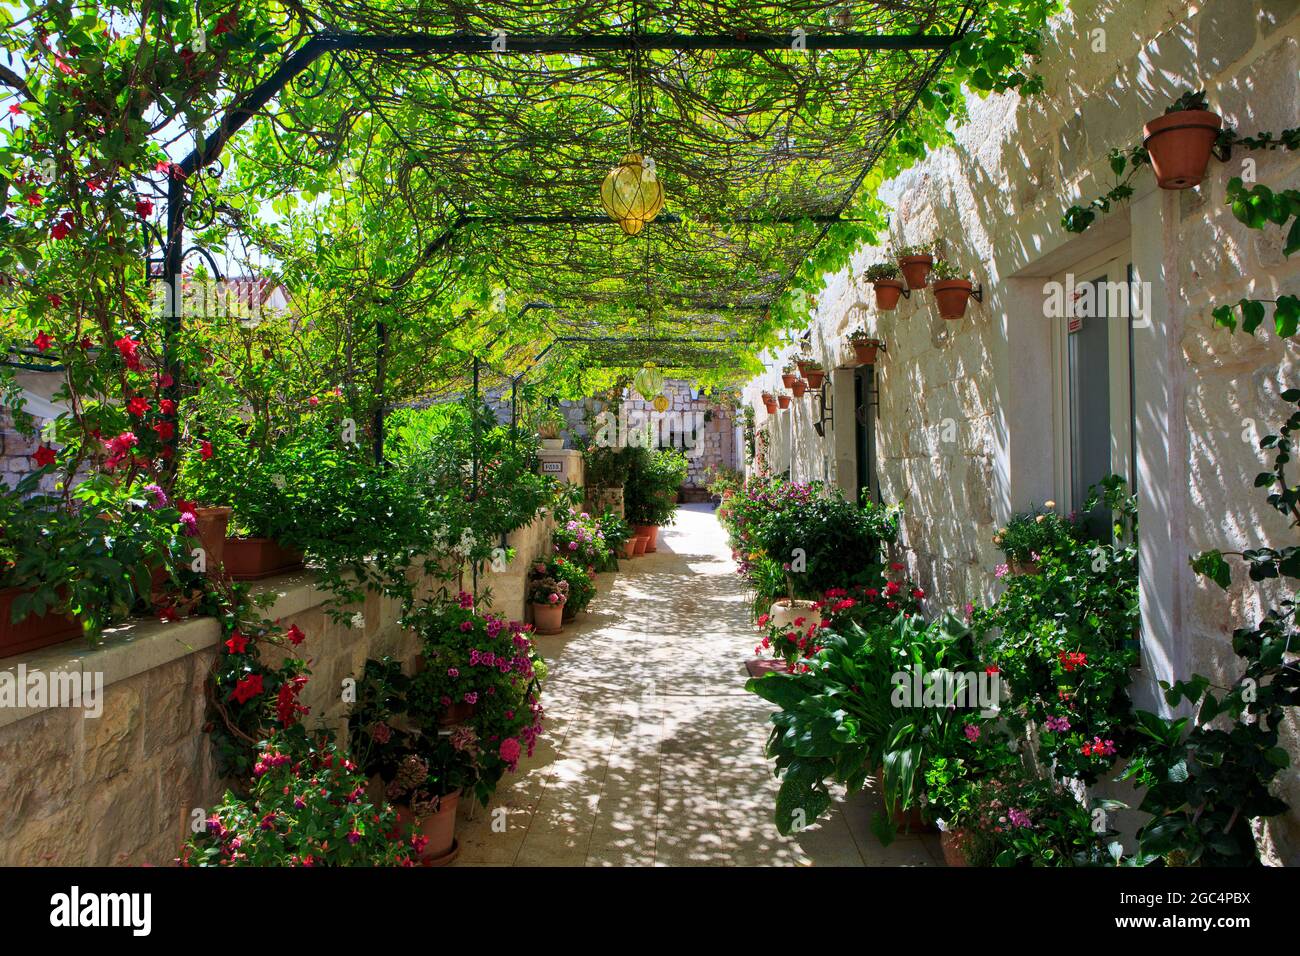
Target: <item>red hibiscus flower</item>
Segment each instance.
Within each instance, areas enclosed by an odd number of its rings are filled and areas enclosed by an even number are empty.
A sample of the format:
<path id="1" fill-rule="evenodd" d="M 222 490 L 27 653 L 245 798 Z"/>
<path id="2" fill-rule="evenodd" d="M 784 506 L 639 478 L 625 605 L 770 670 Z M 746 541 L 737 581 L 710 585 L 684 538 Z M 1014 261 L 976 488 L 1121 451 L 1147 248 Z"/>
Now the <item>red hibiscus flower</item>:
<path id="1" fill-rule="evenodd" d="M 36 450 L 33 456 L 38 468 L 45 468 L 54 464 L 57 456 L 53 449 L 43 446 Z"/>
<path id="2" fill-rule="evenodd" d="M 149 411 L 151 406 L 149 401 L 145 398 L 141 396 L 136 396 L 131 398 L 127 405 L 127 409 L 130 414 L 135 417 L 142 417 Z"/>
<path id="3" fill-rule="evenodd" d="M 230 695 L 230 698 L 242 704 L 263 693 L 264 688 L 262 674 L 251 674 L 239 679 L 234 690 Z"/>
<path id="4" fill-rule="evenodd" d="M 45 331 L 39 331 L 32 342 L 38 350 L 43 352 L 49 349 L 52 344 L 52 339 Z"/>
<path id="5" fill-rule="evenodd" d="M 152 200 L 145 198 L 136 201 L 135 206 L 137 214 L 143 218 L 152 215 L 154 208 L 154 204 Z"/>

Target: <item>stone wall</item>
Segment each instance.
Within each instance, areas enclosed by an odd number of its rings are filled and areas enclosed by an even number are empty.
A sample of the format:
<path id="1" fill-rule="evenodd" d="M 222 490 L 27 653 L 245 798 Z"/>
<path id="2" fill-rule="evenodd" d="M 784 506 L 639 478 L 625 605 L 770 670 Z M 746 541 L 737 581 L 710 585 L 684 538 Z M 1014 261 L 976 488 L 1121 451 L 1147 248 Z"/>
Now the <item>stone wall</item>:
<path id="1" fill-rule="evenodd" d="M 852 373 L 844 334 L 859 321 L 889 345 L 879 364 L 878 469 L 884 497 L 907 507 L 898 551 L 932 596 L 932 610 L 996 596 L 994 530 L 1013 513 L 1060 495 L 1064 477 L 1058 451 L 1064 428 L 1054 402 L 1055 343 L 1043 310 L 1046 280 L 1116 244 L 1126 243 L 1136 277 L 1151 293 L 1151 323 L 1133 332 L 1134 408 L 1142 555 L 1143 670 L 1134 692 L 1141 706 L 1162 709 L 1155 681 L 1200 672 L 1223 684 L 1238 673 L 1229 638 L 1233 628 L 1254 621 L 1270 596 L 1238 576 L 1229 595 L 1191 574 L 1186 559 L 1201 549 L 1292 544 L 1293 533 L 1250 484 L 1267 460 L 1251 441 L 1279 420 L 1281 390 L 1295 383 L 1300 348 L 1263 329 L 1257 338 L 1216 328 L 1209 313 L 1215 304 L 1300 291 L 1300 256 L 1284 259 L 1281 230 L 1250 231 L 1236 222 L 1224 202 L 1226 182 L 1255 160 L 1257 180 L 1279 190 L 1300 185 L 1300 160 L 1292 153 L 1235 152 L 1229 163 L 1213 161 L 1201 187 L 1177 193 L 1158 190 L 1148 170 L 1134 180 L 1138 193 L 1077 238 L 1059 226 L 1066 206 L 1103 194 L 1112 183 L 1106 152 L 1141 141 L 1141 125 L 1187 89 L 1206 89 L 1211 104 L 1242 134 L 1300 126 L 1300 5 L 1292 0 L 1211 0 L 1207 2 L 1076 0 L 1056 22 L 1042 55 L 1046 92 L 1026 99 L 1013 93 L 973 101 L 955 146 L 940 150 L 884 187 L 894 209 L 888 243 L 942 242 L 945 257 L 972 271 L 985 293 L 960 322 L 939 319 L 931 293 L 915 294 L 891 314 L 875 309 L 863 271 L 888 257 L 885 245 L 861 248 L 818 295 L 810 326 L 812 351 L 830 369 L 837 406 L 852 408 Z M 807 399 L 770 419 L 759 401 L 760 390 L 776 390 L 785 355 L 777 355 L 744 393 L 769 431 L 773 470 L 855 486 L 851 414 L 838 413 L 824 440 L 811 431 Z M 1300 862 L 1300 810 L 1271 824 L 1260 845 L 1274 861 Z M 1285 737 L 1293 763 L 1279 790 L 1294 807 L 1300 807 L 1300 747 L 1294 722 Z"/>
<path id="2" fill-rule="evenodd" d="M 212 619 L 194 618 L 172 624 L 140 619 L 111 630 L 94 649 L 75 642 L 0 661 L 0 670 L 99 673 L 104 683 L 102 715 L 89 718 L 81 709 L 0 707 L 0 793 L 5 797 L 5 812 L 0 815 L 0 865 L 167 865 L 177 856 L 196 808 L 209 809 L 220 799 L 225 784 L 217 777 L 205 721 L 204 686 L 219 647 L 219 625 Z M 398 603 L 368 594 L 355 627 L 335 622 L 324 610 L 329 594 L 317 588 L 310 571 L 260 581 L 252 591 L 276 596 L 266 616 L 302 628 L 307 638 L 294 652 L 308 661 L 312 675 L 300 698 L 311 709 L 307 722 L 345 735 L 347 707 L 341 694 L 343 679 L 359 675 L 367 658 L 390 655 L 411 661 L 418 645 L 414 635 L 398 625 Z M 549 516 L 511 534 L 509 543 L 517 552 L 507 571 L 482 575 L 479 585 L 492 587 L 492 610 L 519 620 L 525 612 L 525 581 L 532 559 L 549 549 L 551 524 Z M 276 649 L 268 648 L 268 663 L 276 664 Z"/>
<path id="3" fill-rule="evenodd" d="M 708 499 L 709 472 L 720 468 L 737 469 L 742 453 L 737 447 L 735 410 L 729 405 L 699 393 L 685 380 L 667 380 L 663 393 L 669 400 L 669 405 L 663 414 L 681 422 L 693 443 L 690 448 L 678 443 L 688 457 L 688 474 L 682 490 L 682 499 L 686 501 L 700 501 Z M 653 405 L 633 392 L 625 402 L 626 411 L 652 414 L 656 411 Z"/>

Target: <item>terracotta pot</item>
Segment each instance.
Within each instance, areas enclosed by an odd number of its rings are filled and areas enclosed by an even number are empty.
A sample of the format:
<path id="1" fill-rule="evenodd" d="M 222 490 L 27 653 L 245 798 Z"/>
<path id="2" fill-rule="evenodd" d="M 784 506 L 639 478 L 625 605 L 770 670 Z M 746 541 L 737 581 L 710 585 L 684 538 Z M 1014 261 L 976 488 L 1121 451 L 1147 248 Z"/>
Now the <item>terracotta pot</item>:
<path id="1" fill-rule="evenodd" d="M 805 381 L 801 378 L 796 378 L 794 382 L 790 387 L 793 395 L 796 398 L 802 398 L 806 391 L 807 385 Z"/>
<path id="2" fill-rule="evenodd" d="M 237 581 L 256 580 L 301 569 L 303 565 L 303 552 L 281 546 L 275 539 L 254 537 L 250 538 L 226 538 L 224 544 L 224 565 L 227 575 Z"/>
<path id="3" fill-rule="evenodd" d="M 939 280 L 934 285 L 934 294 L 939 307 L 941 317 L 947 320 L 959 320 L 964 316 L 967 304 L 973 288 L 972 284 L 969 280 L 955 279 Z"/>
<path id="4" fill-rule="evenodd" d="M 806 378 L 807 374 L 808 368 L 812 363 L 812 359 L 798 359 L 795 363 L 799 375 Z"/>
<path id="5" fill-rule="evenodd" d="M 912 290 L 924 288 L 929 284 L 929 274 L 935 258 L 930 255 L 911 255 L 898 258 L 898 263 L 908 288 Z"/>
<path id="6" fill-rule="evenodd" d="M 796 374 L 792 373 L 783 373 L 781 377 L 784 388 L 790 389 L 793 388 L 794 384 L 797 380 Z"/>
<path id="7" fill-rule="evenodd" d="M 810 369 L 804 374 L 809 388 L 816 390 L 821 388 L 825 378 L 825 371 L 820 369 Z"/>
<path id="8" fill-rule="evenodd" d="M 648 537 L 643 535 L 638 534 L 633 537 L 634 547 L 634 556 L 643 556 L 649 543 Z"/>
<path id="9" fill-rule="evenodd" d="M 1162 115 L 1145 124 L 1143 145 L 1148 151 L 1158 185 L 1167 190 L 1179 190 L 1196 186 L 1203 180 L 1212 150 L 1222 124 L 1221 116 L 1210 111 L 1200 110 L 1185 110 Z"/>
<path id="10" fill-rule="evenodd" d="M 206 554 L 206 560 L 209 576 L 217 576 L 223 563 L 227 527 L 232 508 L 223 507 L 197 507 L 195 513 L 199 541 Z"/>
<path id="11" fill-rule="evenodd" d="M 861 365 L 874 365 L 877 357 L 879 345 L 868 340 L 863 341 L 855 341 L 852 343 L 856 360 Z"/>
<path id="12" fill-rule="evenodd" d="M 791 399 L 789 395 L 782 395 L 777 398 L 779 408 L 783 410 L 788 409 L 790 404 Z"/>
<path id="13" fill-rule="evenodd" d="M 773 416 L 777 410 L 777 405 L 775 399 L 769 400 L 765 398 L 763 403 L 768 414 Z"/>
<path id="14" fill-rule="evenodd" d="M 0 589 L 0 658 L 21 654 L 81 637 L 83 632 L 80 622 L 73 617 L 50 613 L 38 616 L 29 614 L 15 625 L 11 619 L 13 602 L 24 590 L 17 588 Z"/>
<path id="15" fill-rule="evenodd" d="M 565 602 L 553 604 L 534 602 L 532 604 L 535 633 L 546 635 L 560 634 L 563 628 L 562 619 Z"/>
<path id="16" fill-rule="evenodd" d="M 905 286 L 901 280 L 893 279 L 886 279 L 873 282 L 876 304 L 878 308 L 884 311 L 893 311 L 897 306 Z"/>
<path id="17" fill-rule="evenodd" d="M 658 526 L 650 525 L 635 525 L 634 530 L 638 536 L 644 536 L 647 541 L 645 549 L 645 553 L 654 553 L 657 549 L 657 538 L 659 530 Z"/>
<path id="18" fill-rule="evenodd" d="M 896 806 L 886 808 L 891 821 L 899 832 L 915 833 L 922 832 L 934 832 L 938 829 L 933 824 L 927 823 L 919 806 L 911 806 L 905 813 Z M 877 770 L 875 776 L 877 792 L 884 800 L 883 771 Z"/>
<path id="19" fill-rule="evenodd" d="M 815 619 L 820 620 L 820 614 L 813 610 L 813 606 L 816 602 L 809 600 L 798 600 L 780 599 L 771 605 L 769 612 L 769 626 L 782 627 L 793 625 L 794 619 L 802 617 L 810 621 Z"/>
<path id="20" fill-rule="evenodd" d="M 951 867 L 969 867 L 965 854 L 965 846 L 968 840 L 966 831 L 959 829 L 941 831 L 940 842 L 943 855 L 946 864 Z"/>
<path id="21" fill-rule="evenodd" d="M 441 797 L 437 810 L 417 819 L 409 806 L 402 804 L 394 805 L 400 827 L 404 835 L 414 828 L 418 835 L 423 836 L 428 842 L 420 856 L 423 865 L 438 865 L 456 851 L 455 824 L 460 792 L 456 791 Z"/>
<path id="22" fill-rule="evenodd" d="M 629 538 L 622 543 L 623 558 L 630 559 L 635 556 L 635 537 Z"/>
<path id="23" fill-rule="evenodd" d="M 460 699 L 452 703 L 438 718 L 439 725 L 446 726 L 463 723 L 472 717 L 476 709 L 476 704 L 472 704 Z"/>

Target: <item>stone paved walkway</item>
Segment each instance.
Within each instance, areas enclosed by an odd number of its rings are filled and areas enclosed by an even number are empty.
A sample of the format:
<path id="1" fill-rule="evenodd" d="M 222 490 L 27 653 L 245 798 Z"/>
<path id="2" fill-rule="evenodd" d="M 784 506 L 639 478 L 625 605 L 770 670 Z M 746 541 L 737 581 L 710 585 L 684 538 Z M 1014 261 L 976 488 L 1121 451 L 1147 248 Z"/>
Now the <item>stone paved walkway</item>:
<path id="1" fill-rule="evenodd" d="M 771 818 L 777 785 L 763 752 L 771 706 L 744 690 L 744 661 L 754 653 L 744 594 L 722 530 L 708 506 L 684 506 L 674 527 L 662 530 L 658 553 L 622 563 L 620 573 L 602 575 L 592 608 L 561 635 L 538 639 L 550 671 L 544 690 L 547 729 L 533 757 L 504 779 L 489 809 L 463 803 L 457 834 L 463 848 L 456 865 L 839 865 L 858 866 L 937 865 L 941 858 L 935 837 L 903 836 L 884 849 L 868 829 L 879 802 L 869 791 L 839 803 L 832 814 L 796 837 L 780 837 Z"/>

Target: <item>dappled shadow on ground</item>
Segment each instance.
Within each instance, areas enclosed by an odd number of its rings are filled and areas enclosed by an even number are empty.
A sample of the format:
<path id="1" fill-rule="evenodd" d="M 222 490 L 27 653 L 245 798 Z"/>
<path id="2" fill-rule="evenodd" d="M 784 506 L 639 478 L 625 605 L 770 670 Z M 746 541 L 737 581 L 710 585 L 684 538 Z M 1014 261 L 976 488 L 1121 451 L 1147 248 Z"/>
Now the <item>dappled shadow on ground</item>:
<path id="1" fill-rule="evenodd" d="M 933 837 L 903 836 L 885 850 L 868 829 L 878 805 L 870 793 L 858 794 L 797 837 L 780 837 L 771 818 L 778 784 L 763 753 L 771 705 L 744 691 L 744 661 L 754 653 L 746 600 L 722 533 L 708 505 L 679 508 L 677 525 L 662 532 L 659 552 L 623 563 L 619 574 L 603 575 L 593 607 L 563 634 L 538 639 L 550 670 L 544 694 L 547 728 L 535 754 L 504 782 L 490 807 L 461 812 L 459 865 L 931 865 L 939 858 Z"/>

